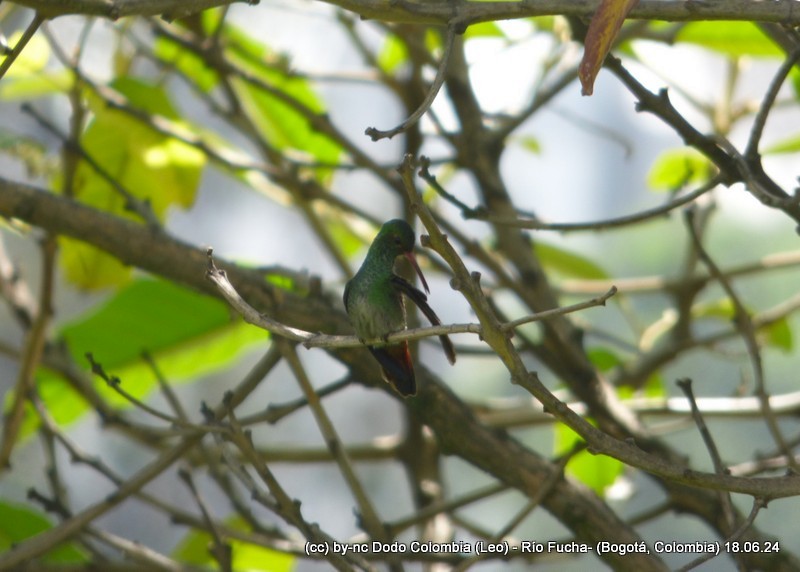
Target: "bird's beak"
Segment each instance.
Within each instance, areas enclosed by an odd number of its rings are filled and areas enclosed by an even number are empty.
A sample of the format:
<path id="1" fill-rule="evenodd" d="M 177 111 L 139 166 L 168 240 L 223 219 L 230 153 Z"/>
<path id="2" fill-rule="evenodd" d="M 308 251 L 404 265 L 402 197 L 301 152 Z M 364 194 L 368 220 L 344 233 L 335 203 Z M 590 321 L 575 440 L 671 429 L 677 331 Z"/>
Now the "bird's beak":
<path id="1" fill-rule="evenodd" d="M 413 253 L 414 252 L 405 252 L 404 255 L 414 268 L 416 272 L 420 279 L 426 293 L 430 293 L 429 287 Z"/>

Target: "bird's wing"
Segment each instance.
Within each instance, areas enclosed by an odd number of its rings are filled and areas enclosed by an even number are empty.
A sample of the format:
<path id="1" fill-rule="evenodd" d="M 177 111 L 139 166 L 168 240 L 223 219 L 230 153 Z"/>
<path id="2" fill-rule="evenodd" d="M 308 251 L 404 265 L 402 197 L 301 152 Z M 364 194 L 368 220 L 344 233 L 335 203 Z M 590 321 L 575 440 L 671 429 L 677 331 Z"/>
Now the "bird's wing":
<path id="1" fill-rule="evenodd" d="M 345 308 L 346 312 L 349 312 L 348 305 L 349 292 L 351 283 L 349 280 L 345 285 L 344 291 L 343 294 L 343 301 Z"/>
<path id="2" fill-rule="evenodd" d="M 393 285 L 401 292 L 416 304 L 431 323 L 435 326 L 441 325 L 441 321 L 427 302 L 427 296 L 421 291 L 399 276 L 394 275 L 392 278 Z M 456 356 L 454 347 L 452 343 L 446 335 L 441 335 L 440 340 L 448 360 L 451 364 L 455 363 Z"/>

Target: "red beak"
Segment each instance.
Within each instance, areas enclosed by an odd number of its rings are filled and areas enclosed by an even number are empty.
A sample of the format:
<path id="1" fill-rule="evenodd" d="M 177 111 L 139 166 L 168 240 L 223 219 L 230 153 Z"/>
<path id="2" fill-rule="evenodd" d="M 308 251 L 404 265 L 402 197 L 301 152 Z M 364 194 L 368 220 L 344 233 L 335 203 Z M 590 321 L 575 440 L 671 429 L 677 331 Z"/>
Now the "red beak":
<path id="1" fill-rule="evenodd" d="M 404 253 L 404 255 L 414 268 L 416 272 L 420 279 L 426 293 L 430 293 L 429 287 L 412 251 L 408 252 Z"/>

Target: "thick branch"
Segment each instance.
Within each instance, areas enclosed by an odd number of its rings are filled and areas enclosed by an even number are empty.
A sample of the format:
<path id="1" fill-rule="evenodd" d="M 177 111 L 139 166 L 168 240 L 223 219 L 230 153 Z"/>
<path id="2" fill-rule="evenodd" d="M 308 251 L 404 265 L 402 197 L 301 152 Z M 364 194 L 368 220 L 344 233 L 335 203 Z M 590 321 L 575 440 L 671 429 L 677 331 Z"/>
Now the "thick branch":
<path id="1" fill-rule="evenodd" d="M 210 8 L 232 4 L 237 2 L 258 3 L 258 0 L 19 0 L 11 3 L 22 5 L 36 10 L 38 14 L 46 19 L 50 19 L 66 15 L 81 15 L 105 17 L 114 20 L 127 16 L 153 16 L 162 15 L 171 19 L 184 17 Z"/>
<path id="2" fill-rule="evenodd" d="M 520 2 L 472 2 L 468 0 L 455 0 L 447 2 L 414 2 L 406 0 L 322 0 L 359 15 L 363 18 L 392 22 L 465 26 L 486 21 L 522 18 L 536 16 L 562 15 L 584 17 L 591 15 L 599 4 L 599 0 L 524 0 Z M 629 19 L 650 19 L 670 21 L 686 21 L 717 20 L 771 22 L 793 25 L 800 25 L 800 10 L 795 0 L 773 0 L 769 2 L 755 2 L 751 0 L 717 0 L 712 2 L 691 0 L 641 0 L 628 16 Z M 198 12 L 208 8 L 231 4 L 237 1 L 257 2 L 250 0 L 16 0 L 15 3 L 35 9 L 48 18 L 72 14 L 91 15 L 115 19 L 126 16 L 141 16 L 164 15 L 175 18 Z"/>

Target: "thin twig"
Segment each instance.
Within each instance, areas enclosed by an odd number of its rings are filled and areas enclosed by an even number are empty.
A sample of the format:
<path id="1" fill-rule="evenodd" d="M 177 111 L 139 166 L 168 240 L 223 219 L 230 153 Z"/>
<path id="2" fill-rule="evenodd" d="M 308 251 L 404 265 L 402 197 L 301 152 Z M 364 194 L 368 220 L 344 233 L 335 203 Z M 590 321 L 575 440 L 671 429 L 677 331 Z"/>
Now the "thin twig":
<path id="1" fill-rule="evenodd" d="M 754 498 L 752 507 L 748 516 L 737 530 L 726 539 L 726 542 L 733 542 L 741 538 L 744 534 L 753 524 L 760 510 L 766 506 L 766 502 L 762 499 L 758 498 Z M 675 571 L 677 572 L 687 572 L 714 558 L 723 552 L 719 550 L 719 553 L 711 552 L 706 553 Z"/>
<path id="2" fill-rule="evenodd" d="M 183 468 L 178 471 L 179 478 L 185 483 L 191 494 L 195 502 L 198 506 L 211 534 L 213 546 L 209 548 L 209 552 L 218 563 L 222 572 L 232 572 L 232 548 L 230 544 L 224 541 L 217 526 L 212 518 L 208 505 L 202 497 L 192 477 L 191 472 L 187 469 Z"/>
<path id="3" fill-rule="evenodd" d="M 517 228 L 563 232 L 588 231 L 597 231 L 628 226 L 649 221 L 655 218 L 664 217 L 680 207 L 690 204 L 716 187 L 723 181 L 721 175 L 716 175 L 707 182 L 690 192 L 659 206 L 637 212 L 632 214 L 603 220 L 571 223 L 552 223 L 530 218 L 512 217 L 491 214 L 482 209 L 475 209 L 471 211 L 472 215 L 465 217 Z"/>
<path id="4" fill-rule="evenodd" d="M 698 235 L 694 220 L 694 214 L 691 209 L 686 211 L 686 221 L 690 236 L 698 255 L 708 269 L 709 273 L 718 281 L 733 305 L 734 311 L 734 323 L 744 342 L 749 355 L 753 370 L 756 393 L 760 400 L 765 422 L 773 438 L 778 446 L 784 453 L 790 466 L 797 468 L 794 458 L 776 421 L 774 413 L 771 408 L 765 384 L 763 366 L 760 350 L 756 337 L 753 321 L 728 279 L 722 272 L 706 251 Z"/>
<path id="5" fill-rule="evenodd" d="M 693 391 L 691 379 L 687 378 L 676 380 L 676 383 L 685 395 L 690 405 L 693 418 L 711 458 L 715 471 L 719 474 L 729 474 L 724 465 L 715 442 L 709 430 L 697 405 Z M 734 511 L 730 493 L 726 491 L 719 491 L 720 501 L 723 508 L 725 519 L 731 530 L 735 524 Z"/>
<path id="6" fill-rule="evenodd" d="M 447 66 L 449 62 L 452 49 L 458 29 L 451 25 L 447 29 L 444 49 L 435 78 L 428 91 L 423 101 L 420 105 L 405 121 L 394 128 L 386 131 L 382 131 L 372 127 L 367 128 L 365 132 L 373 141 L 378 141 L 385 138 L 391 138 L 396 135 L 405 131 L 419 120 L 430 108 L 445 80 Z"/>
<path id="7" fill-rule="evenodd" d="M 322 531 L 317 524 L 307 522 L 302 515 L 299 502 L 295 501 L 280 484 L 268 466 L 253 447 L 250 434 L 242 430 L 231 409 L 231 440 L 238 448 L 269 489 L 271 496 L 270 507 L 282 518 L 299 529 L 308 541 L 325 543 L 332 546 L 334 539 Z M 353 565 L 365 570 L 374 570 L 374 568 L 362 558 L 350 552 L 346 555 L 335 554 L 332 550 L 322 556 L 338 570 L 351 572 Z M 236 464 L 228 463 L 234 472 L 251 481 L 249 474 L 242 470 Z M 252 494 L 256 494 L 255 482 L 248 485 Z"/>
<path id="8" fill-rule="evenodd" d="M 770 84 L 754 120 L 745 152 L 743 154 L 748 161 L 760 161 L 759 150 L 758 152 L 759 145 L 767 119 L 777 97 L 779 91 L 795 64 L 800 60 L 800 48 L 795 48 L 786 58 L 777 71 Z"/>
<path id="9" fill-rule="evenodd" d="M 185 424 L 180 418 L 172 416 L 157 410 L 143 402 L 125 390 L 122 386 L 122 382 L 118 377 L 108 375 L 105 371 L 101 364 L 97 362 L 91 352 L 87 352 L 86 357 L 90 364 L 92 372 L 107 383 L 107 385 L 126 400 L 137 408 L 157 418 L 179 427 L 186 427 L 194 429 L 195 427 Z"/>
<path id="10" fill-rule="evenodd" d="M 384 542 L 389 540 L 386 528 L 378 516 L 377 512 L 355 473 L 352 463 L 333 425 L 311 383 L 293 345 L 284 339 L 278 339 L 277 343 L 294 376 L 301 388 L 322 435 L 336 461 L 342 476 L 350 489 L 357 503 L 363 527 L 374 539 Z"/>
<path id="11" fill-rule="evenodd" d="M 10 467 L 10 458 L 17 441 L 24 417 L 26 400 L 30 391 L 35 386 L 35 373 L 41 361 L 47 337 L 47 330 L 53 313 L 52 302 L 55 285 L 55 272 L 57 243 L 55 235 L 49 234 L 44 238 L 42 245 L 42 281 L 38 304 L 37 314 L 31 327 L 27 333 L 22 363 L 13 392 L 12 404 L 5 416 L 3 424 L 2 442 L 0 444 L 0 472 Z"/>

